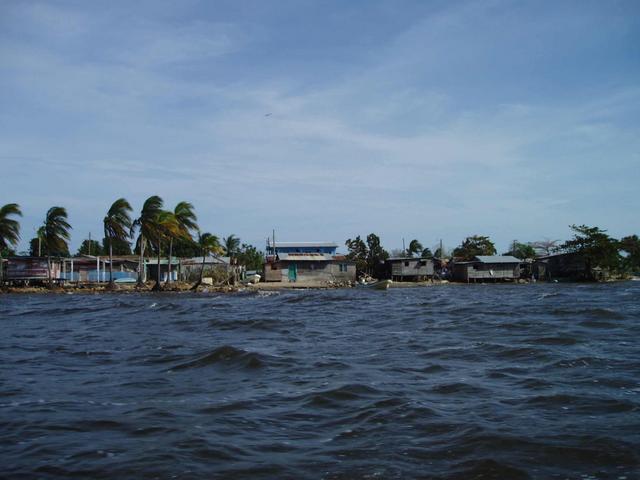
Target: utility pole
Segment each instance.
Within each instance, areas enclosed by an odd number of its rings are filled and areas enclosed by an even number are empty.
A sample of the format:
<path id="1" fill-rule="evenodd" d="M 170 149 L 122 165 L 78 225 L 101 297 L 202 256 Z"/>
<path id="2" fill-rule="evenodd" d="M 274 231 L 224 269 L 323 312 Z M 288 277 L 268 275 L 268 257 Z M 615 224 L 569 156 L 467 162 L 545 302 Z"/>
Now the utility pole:
<path id="1" fill-rule="evenodd" d="M 405 246 L 405 240 L 403 236 L 402 240 L 403 248 L 403 256 L 407 256 L 407 254 Z"/>
<path id="2" fill-rule="evenodd" d="M 88 254 L 90 257 L 91 253 L 91 232 L 89 232 L 88 241 Z"/>

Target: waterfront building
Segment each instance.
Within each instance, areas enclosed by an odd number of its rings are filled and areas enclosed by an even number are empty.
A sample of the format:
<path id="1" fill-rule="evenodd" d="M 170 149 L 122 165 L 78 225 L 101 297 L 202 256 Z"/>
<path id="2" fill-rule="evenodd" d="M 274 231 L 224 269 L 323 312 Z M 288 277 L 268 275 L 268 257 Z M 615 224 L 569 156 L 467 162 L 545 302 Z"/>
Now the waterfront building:
<path id="1" fill-rule="evenodd" d="M 389 278 L 394 281 L 422 281 L 433 278 L 434 274 L 434 263 L 433 259 L 429 258 L 399 257 L 394 257 L 386 260 L 387 272 Z"/>
<path id="2" fill-rule="evenodd" d="M 452 266 L 452 276 L 453 280 L 461 282 L 487 282 L 510 281 L 517 281 L 520 277 L 520 268 L 521 260 L 512 256 L 476 256 L 472 261 L 454 262 Z"/>
<path id="3" fill-rule="evenodd" d="M 5 271 L 3 277 L 5 282 L 12 284 L 30 285 L 31 284 L 42 284 L 49 281 L 48 262 L 47 257 L 40 257 L 23 256 L 19 257 L 11 257 L 5 260 Z M 55 281 L 59 281 L 61 274 L 61 260 L 57 258 L 51 258 L 51 278 Z"/>
<path id="4" fill-rule="evenodd" d="M 265 282 L 290 282 L 319 284 L 334 283 L 355 282 L 356 276 L 356 264 L 345 257 L 336 253 L 338 245 L 332 242 L 273 242 L 268 239 L 266 247 L 267 254 L 263 277 Z"/>

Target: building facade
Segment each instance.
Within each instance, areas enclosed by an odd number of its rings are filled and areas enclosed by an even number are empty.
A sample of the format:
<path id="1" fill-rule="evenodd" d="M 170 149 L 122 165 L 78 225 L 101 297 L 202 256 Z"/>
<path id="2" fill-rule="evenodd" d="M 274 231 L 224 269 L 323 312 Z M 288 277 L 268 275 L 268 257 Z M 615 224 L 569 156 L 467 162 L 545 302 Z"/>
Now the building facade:
<path id="1" fill-rule="evenodd" d="M 275 243 L 268 241 L 266 246 L 267 254 L 263 275 L 264 281 L 269 282 L 278 282 L 320 284 L 355 282 L 356 274 L 356 267 L 355 262 L 347 260 L 345 256 L 336 254 L 337 244 L 330 242 L 279 242 Z"/>
<path id="2" fill-rule="evenodd" d="M 471 282 L 487 282 L 510 281 L 517 281 L 520 277 L 520 267 L 521 261 L 513 256 L 476 256 L 473 261 L 457 262 L 453 263 L 452 268 L 452 278 L 454 281 L 470 283 Z"/>
<path id="3" fill-rule="evenodd" d="M 391 258 L 385 261 L 387 268 L 387 274 L 392 281 L 422 281 L 433 278 L 434 274 L 434 260 L 429 258 L 397 257 Z"/>

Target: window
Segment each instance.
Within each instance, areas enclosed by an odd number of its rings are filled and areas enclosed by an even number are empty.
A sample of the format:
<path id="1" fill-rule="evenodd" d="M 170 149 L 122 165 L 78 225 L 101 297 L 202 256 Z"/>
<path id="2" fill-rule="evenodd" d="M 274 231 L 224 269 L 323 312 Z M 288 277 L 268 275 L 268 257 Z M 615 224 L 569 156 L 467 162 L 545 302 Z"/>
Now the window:
<path id="1" fill-rule="evenodd" d="M 405 267 L 408 267 L 409 265 L 409 261 L 405 261 L 404 264 Z"/>
<path id="2" fill-rule="evenodd" d="M 342 272 L 347 272 L 348 270 L 348 265 L 346 264 L 339 264 L 339 271 Z"/>

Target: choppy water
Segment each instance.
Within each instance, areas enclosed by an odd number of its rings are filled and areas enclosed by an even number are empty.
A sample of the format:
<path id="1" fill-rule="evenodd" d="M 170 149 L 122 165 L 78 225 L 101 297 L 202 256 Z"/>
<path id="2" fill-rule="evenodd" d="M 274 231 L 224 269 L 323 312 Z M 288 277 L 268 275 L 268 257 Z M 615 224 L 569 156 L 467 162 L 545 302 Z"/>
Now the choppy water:
<path id="1" fill-rule="evenodd" d="M 220 295 L 0 295 L 0 476 L 7 478 L 309 478 L 544 479 L 551 478 L 632 480 L 640 477 L 640 283 L 632 282 L 612 285 L 448 286 L 418 289 L 306 291 Z"/>

